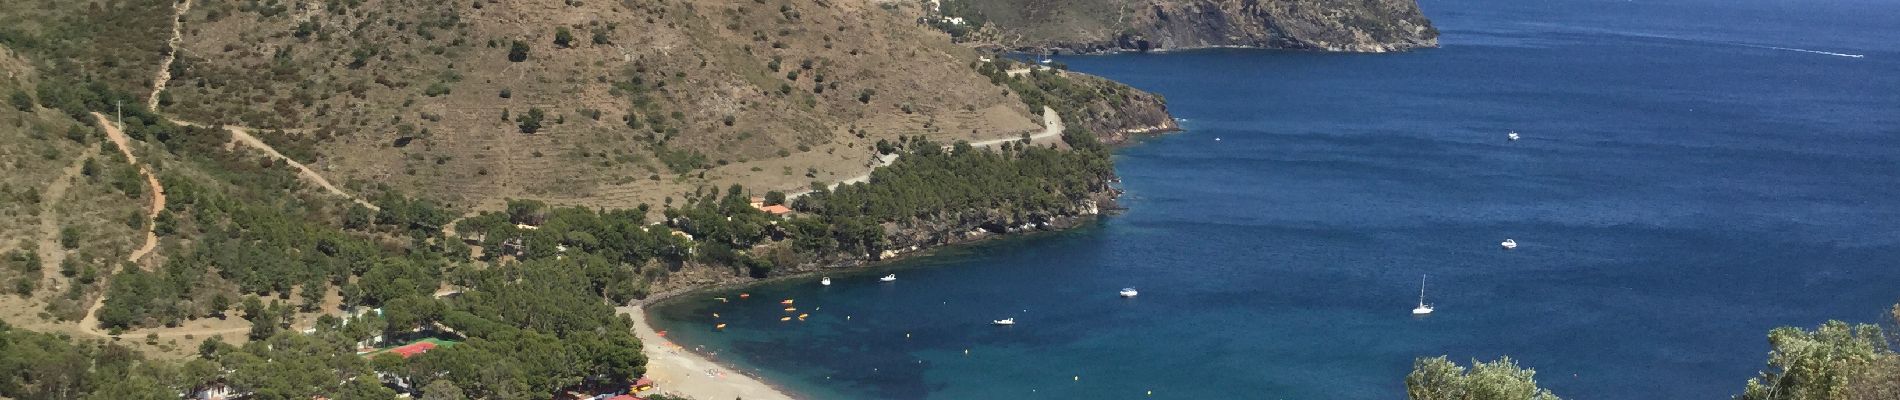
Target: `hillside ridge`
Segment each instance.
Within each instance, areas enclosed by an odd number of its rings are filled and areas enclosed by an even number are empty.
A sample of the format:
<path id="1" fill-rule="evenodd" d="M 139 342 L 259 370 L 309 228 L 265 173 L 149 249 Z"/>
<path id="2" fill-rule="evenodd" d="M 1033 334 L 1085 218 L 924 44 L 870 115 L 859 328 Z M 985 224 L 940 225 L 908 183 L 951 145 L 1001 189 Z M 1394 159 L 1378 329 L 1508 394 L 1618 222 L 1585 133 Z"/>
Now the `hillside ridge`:
<path id="1" fill-rule="evenodd" d="M 1438 32 L 1413 0 L 936 0 L 932 4 L 936 9 L 927 20 L 964 40 L 1010 50 L 1041 53 L 1095 53 L 1129 51 L 1139 52 L 1231 47 L 1357 52 L 1387 52 L 1436 47 Z"/>

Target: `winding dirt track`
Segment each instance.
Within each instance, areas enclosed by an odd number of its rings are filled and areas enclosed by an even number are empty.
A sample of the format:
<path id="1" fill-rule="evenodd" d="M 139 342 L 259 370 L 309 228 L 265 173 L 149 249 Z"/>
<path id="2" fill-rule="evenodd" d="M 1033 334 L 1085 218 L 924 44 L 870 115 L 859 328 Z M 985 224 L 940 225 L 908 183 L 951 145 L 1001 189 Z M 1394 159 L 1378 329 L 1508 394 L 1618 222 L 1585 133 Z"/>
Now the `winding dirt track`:
<path id="1" fill-rule="evenodd" d="M 338 188 L 321 175 L 297 161 L 284 156 L 271 146 L 248 133 L 248 128 L 233 126 L 224 126 L 220 128 L 230 131 L 236 141 L 254 149 L 262 150 L 273 158 L 282 161 L 299 170 L 299 175 L 314 184 L 327 190 L 373 210 L 380 210 L 375 205 Z M 182 18 L 192 5 L 192 0 L 182 0 L 175 4 L 172 33 L 168 41 L 169 50 L 154 75 L 152 91 L 147 101 L 147 108 L 157 113 L 160 94 L 165 90 L 171 77 L 170 66 L 175 62 L 178 51 L 178 46 L 182 41 Z M 201 127 L 206 125 L 170 118 L 174 124 Z"/>
<path id="2" fill-rule="evenodd" d="M 153 221 L 166 204 L 166 198 L 163 187 L 155 175 L 146 165 L 139 163 L 130 146 L 130 140 L 117 126 L 100 113 L 91 113 L 106 133 L 109 140 L 115 144 L 130 164 L 136 167 L 141 175 L 146 179 L 148 188 L 151 195 L 151 204 L 146 216 L 144 244 L 132 252 L 127 260 L 135 263 L 151 252 L 157 246 L 157 238 L 153 230 L 155 227 Z"/>
<path id="3" fill-rule="evenodd" d="M 130 140 L 118 126 L 99 113 L 94 111 L 93 115 L 102 129 L 106 132 L 108 140 L 115 144 L 129 163 L 136 167 L 146 180 L 152 201 L 146 216 L 144 244 L 132 252 L 127 261 L 144 268 L 138 261 L 151 252 L 157 246 L 157 238 L 153 230 L 155 226 L 154 221 L 157 215 L 164 207 L 166 200 L 163 187 L 149 168 L 145 165 L 138 162 L 130 147 Z M 104 336 L 108 334 L 98 330 L 97 311 L 104 306 L 105 293 L 100 293 L 88 310 L 80 326 L 88 332 Z M 101 280 L 101 288 L 110 284 L 112 274 L 107 274 L 107 277 Z"/>
<path id="4" fill-rule="evenodd" d="M 147 100 L 147 108 L 154 111 L 158 110 L 159 95 L 166 87 L 171 77 L 169 69 L 174 62 L 178 51 L 178 45 L 182 40 L 182 19 L 192 4 L 192 0 L 183 0 L 176 3 L 174 7 L 172 34 L 168 40 L 168 51 L 165 55 L 153 79 L 153 88 Z"/>

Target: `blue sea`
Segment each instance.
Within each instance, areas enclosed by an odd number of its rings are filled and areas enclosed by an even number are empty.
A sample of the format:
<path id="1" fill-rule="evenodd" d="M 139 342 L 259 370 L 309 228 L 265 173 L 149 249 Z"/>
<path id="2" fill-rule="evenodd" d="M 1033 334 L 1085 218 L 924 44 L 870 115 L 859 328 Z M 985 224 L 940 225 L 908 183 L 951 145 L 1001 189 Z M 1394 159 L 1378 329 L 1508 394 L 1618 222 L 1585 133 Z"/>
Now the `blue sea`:
<path id="1" fill-rule="evenodd" d="M 1508 356 L 1537 371 L 1538 382 L 1568 399 L 1724 399 L 1738 392 L 1766 361 L 1768 329 L 1786 325 L 1810 327 L 1830 319 L 1878 323 L 1900 296 L 1900 76 L 1900 2 L 1847 0 L 1603 1 L 1589 0 L 1425 0 L 1422 5 L 1443 32 L 1443 48 L 1379 55 L 1234 50 L 1059 58 L 1075 70 L 1107 76 L 1165 96 L 1187 131 L 1134 143 L 1116 156 L 1129 210 L 1082 229 L 988 242 L 833 278 L 829 287 L 804 279 L 726 292 L 691 295 L 660 305 L 651 314 L 670 338 L 753 372 L 803 397 L 830 399 L 1400 399 L 1414 358 L 1444 355 L 1460 361 Z M 1413 318 L 1422 275 L 1436 314 Z M 780 323 L 788 297 L 809 320 Z M 1137 299 L 1118 298 L 1123 286 L 1141 290 Z M 1522 246 L 1506 252 L 1497 244 L 1508 237 Z M 999 328 L 988 321 L 1014 317 L 1017 325 Z"/>

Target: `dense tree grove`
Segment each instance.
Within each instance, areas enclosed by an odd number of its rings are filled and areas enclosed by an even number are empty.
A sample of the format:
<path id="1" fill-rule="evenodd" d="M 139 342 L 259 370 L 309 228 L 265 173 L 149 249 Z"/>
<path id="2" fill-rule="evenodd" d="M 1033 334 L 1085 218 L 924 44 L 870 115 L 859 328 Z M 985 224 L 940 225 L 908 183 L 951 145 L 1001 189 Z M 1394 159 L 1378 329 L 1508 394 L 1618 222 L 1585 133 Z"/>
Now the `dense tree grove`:
<path id="1" fill-rule="evenodd" d="M 136 351 L 117 345 L 94 342 L 74 342 L 65 337 L 13 329 L 4 322 L 0 322 L 0 397 L 28 400 L 39 399 L 175 399 L 195 381 L 208 381 L 216 372 L 216 367 L 201 359 L 180 366 L 163 363 L 148 363 Z"/>
<path id="2" fill-rule="evenodd" d="M 897 221 L 915 218 L 931 218 L 973 210 L 995 210 L 1017 215 L 1068 209 L 1095 192 L 1103 190 L 1113 172 L 1107 151 L 1082 131 L 1073 131 L 1064 136 L 1076 150 L 1067 151 L 1035 146 L 1004 146 L 1001 152 L 974 149 L 967 143 L 958 143 L 948 149 L 927 140 L 913 139 L 902 145 L 909 151 L 893 165 L 873 171 L 868 183 L 841 186 L 834 190 L 816 190 L 792 203 L 797 210 L 832 218 L 868 218 L 875 222 Z"/>
<path id="3" fill-rule="evenodd" d="M 956 220 L 968 215 L 1002 215 L 1022 219 L 1031 215 L 1052 215 L 1074 211 L 1080 202 L 1103 190 L 1113 172 L 1107 150 L 1088 133 L 1074 130 L 1063 136 L 1071 151 L 1009 142 L 999 151 L 977 149 L 964 142 L 946 147 L 920 138 L 890 144 L 892 152 L 904 151 L 893 165 L 874 171 L 869 182 L 839 186 L 833 191 L 821 186 L 790 203 L 803 213 L 787 219 L 766 214 L 751 206 L 753 194 L 736 185 L 721 192 L 707 187 L 688 196 L 683 204 L 662 210 L 664 221 L 647 223 L 648 207 L 626 210 L 598 211 L 575 207 L 552 208 L 535 201 L 512 201 L 503 212 L 489 212 L 457 222 L 459 236 L 482 243 L 486 257 L 511 255 L 525 261 L 588 254 L 610 262 L 591 267 L 612 278 L 602 282 L 610 299 L 621 301 L 644 294 L 645 274 L 655 273 L 651 265 L 676 265 L 690 261 L 731 268 L 764 278 L 777 266 L 843 253 L 858 256 L 878 253 L 887 242 L 885 224 L 944 219 Z M 787 196 L 773 191 L 760 197 L 766 205 L 784 203 Z M 789 245 L 771 246 L 779 240 L 790 240 Z"/>

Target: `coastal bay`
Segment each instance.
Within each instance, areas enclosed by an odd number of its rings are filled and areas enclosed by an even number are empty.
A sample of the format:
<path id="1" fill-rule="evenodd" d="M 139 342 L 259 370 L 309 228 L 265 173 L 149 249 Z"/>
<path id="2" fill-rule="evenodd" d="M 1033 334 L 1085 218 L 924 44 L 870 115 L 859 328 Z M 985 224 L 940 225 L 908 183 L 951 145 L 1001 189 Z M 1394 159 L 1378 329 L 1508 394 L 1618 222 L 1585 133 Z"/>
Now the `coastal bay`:
<path id="1" fill-rule="evenodd" d="M 1756 2 L 1723 7 L 1707 2 L 1624 6 L 1575 1 L 1540 6 L 1473 0 L 1424 3 L 1444 34 L 1442 49 L 1379 56 L 1232 50 L 1058 58 L 1076 70 L 1102 75 L 1166 96 L 1187 133 L 1135 143 L 1116 156 L 1128 213 L 1073 230 L 977 244 L 816 282 L 816 277 L 684 295 L 651 309 L 652 322 L 679 343 L 719 352 L 720 359 L 804 398 L 1136 398 L 1233 397 L 1379 399 L 1403 396 L 1403 377 L 1414 357 L 1511 358 L 1539 371 L 1539 383 L 1568 398 L 1726 398 L 1760 367 L 1767 329 L 1782 325 L 1809 326 L 1827 319 L 1876 320 L 1900 293 L 1865 283 L 1900 278 L 1888 265 L 1899 249 L 1900 211 L 1892 203 L 1900 86 L 1894 33 L 1878 29 L 1877 3 L 1793 10 Z M 1430 275 L 1427 297 L 1440 311 L 1426 318 L 1410 317 L 1420 275 Z M 779 322 L 785 298 L 810 319 Z M 1132 285 L 1142 296 L 1124 301 L 1114 291 Z M 1507 237 L 1523 244 L 1507 253 L 1496 244 Z M 1017 318 L 1015 327 L 989 326 L 999 318 Z"/>

